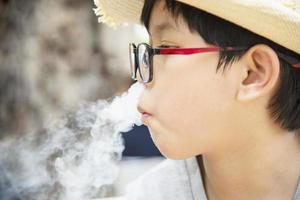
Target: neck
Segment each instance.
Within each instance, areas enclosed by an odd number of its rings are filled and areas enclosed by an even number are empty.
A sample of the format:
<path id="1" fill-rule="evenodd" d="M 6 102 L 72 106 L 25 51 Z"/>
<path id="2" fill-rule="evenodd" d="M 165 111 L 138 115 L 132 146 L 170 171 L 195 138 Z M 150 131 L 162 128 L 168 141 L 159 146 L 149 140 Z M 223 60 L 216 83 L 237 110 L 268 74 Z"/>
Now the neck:
<path id="1" fill-rule="evenodd" d="M 300 153 L 299 134 L 287 132 L 282 132 L 278 131 L 277 133 L 259 133 L 264 136 L 263 138 L 244 141 L 228 147 L 222 151 L 208 153 L 202 155 L 204 171 L 204 183 L 209 200 L 244 199 L 292 199 L 297 187 L 300 175 Z"/>

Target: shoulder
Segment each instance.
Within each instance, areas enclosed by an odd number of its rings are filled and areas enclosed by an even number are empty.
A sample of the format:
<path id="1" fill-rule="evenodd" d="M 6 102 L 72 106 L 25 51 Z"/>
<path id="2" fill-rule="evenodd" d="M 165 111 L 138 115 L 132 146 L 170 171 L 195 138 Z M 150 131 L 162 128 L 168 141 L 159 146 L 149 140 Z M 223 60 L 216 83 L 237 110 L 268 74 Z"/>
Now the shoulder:
<path id="1" fill-rule="evenodd" d="M 145 200 L 150 199 L 176 199 L 180 200 L 193 199 L 193 185 L 195 184 L 199 186 L 199 183 L 194 183 L 201 179 L 197 162 L 195 157 L 184 160 L 166 160 L 141 176 L 133 182 L 127 187 L 127 198 L 134 200 L 141 199 Z"/>

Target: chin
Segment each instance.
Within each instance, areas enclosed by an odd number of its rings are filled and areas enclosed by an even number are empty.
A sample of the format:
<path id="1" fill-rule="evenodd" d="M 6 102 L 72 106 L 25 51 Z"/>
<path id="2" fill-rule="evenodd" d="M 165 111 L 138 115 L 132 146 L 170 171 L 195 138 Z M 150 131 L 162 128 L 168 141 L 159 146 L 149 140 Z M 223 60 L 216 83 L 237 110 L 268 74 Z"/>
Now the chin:
<path id="1" fill-rule="evenodd" d="M 169 159 L 176 160 L 183 160 L 188 158 L 193 157 L 193 155 L 187 154 L 184 152 L 180 151 L 179 152 L 177 147 L 175 151 L 173 148 L 167 148 L 162 146 L 156 145 L 159 150 L 163 156 Z"/>
<path id="2" fill-rule="evenodd" d="M 191 153 L 193 152 L 188 152 L 181 150 L 185 148 L 178 147 L 181 145 L 175 144 L 177 145 L 168 143 L 169 140 L 168 139 L 166 140 L 168 141 L 162 140 L 166 138 L 159 137 L 160 135 L 153 133 L 153 132 L 149 127 L 150 134 L 153 141 L 155 145 L 163 156 L 169 159 L 176 160 L 181 160 L 189 158 L 194 156 L 195 155 Z"/>

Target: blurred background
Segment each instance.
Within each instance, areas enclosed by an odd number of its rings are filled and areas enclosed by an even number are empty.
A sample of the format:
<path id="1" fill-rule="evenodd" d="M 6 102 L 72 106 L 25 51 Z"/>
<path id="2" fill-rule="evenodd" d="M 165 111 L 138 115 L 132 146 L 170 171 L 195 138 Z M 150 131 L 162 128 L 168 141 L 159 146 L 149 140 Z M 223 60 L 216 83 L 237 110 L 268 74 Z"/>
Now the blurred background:
<path id="1" fill-rule="evenodd" d="M 95 6 L 92 0 L 58 0 L 54 1 L 44 0 L 0 0 L 0 140 L 10 137 L 17 137 L 26 133 L 43 134 L 42 130 L 46 119 L 50 117 L 56 118 L 62 114 L 65 109 L 71 110 L 76 108 L 81 101 L 93 101 L 110 98 L 127 90 L 131 84 L 128 54 L 128 43 L 147 41 L 147 35 L 141 27 L 129 25 L 113 29 L 97 22 L 97 18 L 92 10 Z M 116 196 L 124 194 L 126 184 L 163 160 L 159 152 L 154 146 L 149 135 L 147 127 L 136 127 L 129 133 L 124 133 L 125 149 L 121 163 L 121 173 L 113 188 L 113 192 Z M 0 165 L 0 196 L 8 189 L 9 185 L 1 172 Z"/>

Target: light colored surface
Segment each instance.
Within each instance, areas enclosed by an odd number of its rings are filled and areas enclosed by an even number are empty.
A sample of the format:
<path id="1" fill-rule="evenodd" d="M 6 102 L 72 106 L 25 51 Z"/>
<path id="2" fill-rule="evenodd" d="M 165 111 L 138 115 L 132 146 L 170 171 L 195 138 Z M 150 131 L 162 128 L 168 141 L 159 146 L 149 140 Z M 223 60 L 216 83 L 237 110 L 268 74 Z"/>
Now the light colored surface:
<path id="1" fill-rule="evenodd" d="M 147 157 L 149 158 L 141 157 L 124 157 L 120 164 L 120 174 L 114 185 L 114 195 L 117 196 L 121 196 L 126 194 L 126 188 L 128 184 L 129 183 L 137 178 L 141 175 L 148 171 L 152 168 L 160 163 L 166 159 L 163 157 Z"/>
<path id="2" fill-rule="evenodd" d="M 163 157 L 123 157 L 121 162 L 120 163 L 120 174 L 114 185 L 114 197 L 101 198 L 92 200 L 127 200 L 125 194 L 126 196 L 126 188 L 128 184 L 151 169 L 159 164 L 165 160 L 165 158 Z"/>

